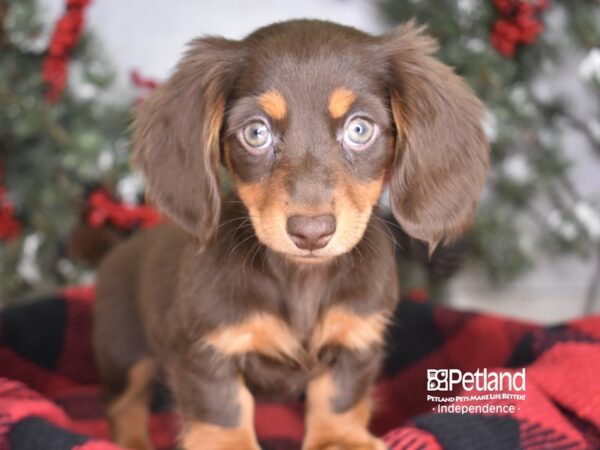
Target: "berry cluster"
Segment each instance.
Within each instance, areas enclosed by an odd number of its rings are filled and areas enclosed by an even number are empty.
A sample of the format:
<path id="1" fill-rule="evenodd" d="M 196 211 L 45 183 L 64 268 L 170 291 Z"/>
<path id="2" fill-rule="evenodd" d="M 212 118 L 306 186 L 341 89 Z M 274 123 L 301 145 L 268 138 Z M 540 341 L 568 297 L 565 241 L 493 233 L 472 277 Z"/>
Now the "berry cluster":
<path id="1" fill-rule="evenodd" d="M 540 13 L 548 7 L 549 0 L 492 0 L 501 17 L 496 20 L 494 24 L 491 36 L 491 43 L 500 53 L 508 57 L 513 57 L 519 45 L 525 45 L 533 43 L 538 35 L 542 32 L 544 28 L 542 23 L 539 18 Z"/>
<path id="2" fill-rule="evenodd" d="M 137 104 L 143 101 L 149 93 L 153 91 L 158 88 L 159 84 L 156 80 L 150 78 L 143 75 L 137 70 L 132 70 L 130 74 L 130 78 L 133 85 L 141 91 L 141 94 L 136 97 L 135 102 Z"/>
<path id="3" fill-rule="evenodd" d="M 140 72 L 136 70 L 132 70 L 130 74 L 131 80 L 136 87 L 151 91 L 158 87 L 158 82 L 150 78 L 143 76 Z"/>
<path id="4" fill-rule="evenodd" d="M 68 74 L 68 57 L 75 47 L 82 33 L 84 21 L 84 12 L 90 1 L 91 0 L 66 0 L 66 10 L 56 23 L 43 64 L 42 75 L 43 80 L 47 83 L 48 87 L 46 98 L 50 103 L 54 103 L 58 101 L 66 85 Z"/>
<path id="5" fill-rule="evenodd" d="M 0 241 L 7 241 L 17 237 L 21 231 L 21 225 L 14 216 L 14 208 L 12 202 L 9 200 L 6 188 L 0 184 Z M 0 164 L 0 182 L 2 181 L 3 175 L 2 167 Z"/>
<path id="6" fill-rule="evenodd" d="M 88 209 L 86 215 L 86 220 L 92 227 L 99 228 L 106 225 L 110 225 L 122 230 L 131 231 L 140 228 L 146 228 L 158 224 L 161 220 L 160 214 L 148 205 L 131 205 L 119 203 L 105 188 L 99 188 L 92 192 L 88 197 Z"/>

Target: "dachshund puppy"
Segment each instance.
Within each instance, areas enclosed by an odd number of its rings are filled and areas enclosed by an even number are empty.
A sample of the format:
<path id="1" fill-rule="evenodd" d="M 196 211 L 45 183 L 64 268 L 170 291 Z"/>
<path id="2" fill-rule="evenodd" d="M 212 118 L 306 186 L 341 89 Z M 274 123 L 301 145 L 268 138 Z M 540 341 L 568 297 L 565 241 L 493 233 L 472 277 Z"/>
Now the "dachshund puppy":
<path id="1" fill-rule="evenodd" d="M 214 449 L 259 449 L 252 421 L 255 397 L 306 398 L 306 432 L 303 449 L 384 449 L 384 444 L 367 430 L 371 411 L 369 392 L 382 358 L 386 324 L 399 300 L 392 241 L 375 209 L 383 189 L 389 185 L 392 212 L 405 231 L 434 249 L 437 244 L 460 235 L 470 223 L 488 166 L 488 146 L 481 126 L 482 105 L 454 72 L 431 56 L 437 45 L 411 22 L 379 38 L 329 22 L 302 20 L 275 24 L 258 30 L 240 42 L 212 37 L 195 40 L 170 79 L 140 106 L 134 125 L 134 160 L 146 176 L 149 197 L 169 220 L 163 225 L 141 232 L 112 251 L 104 260 L 99 271 L 94 337 L 96 354 L 115 442 L 139 450 L 152 448 L 147 432 L 151 386 L 157 376 L 164 376 L 182 417 L 181 447 L 187 450 Z M 222 197 L 220 174 L 224 165 L 233 193 Z"/>

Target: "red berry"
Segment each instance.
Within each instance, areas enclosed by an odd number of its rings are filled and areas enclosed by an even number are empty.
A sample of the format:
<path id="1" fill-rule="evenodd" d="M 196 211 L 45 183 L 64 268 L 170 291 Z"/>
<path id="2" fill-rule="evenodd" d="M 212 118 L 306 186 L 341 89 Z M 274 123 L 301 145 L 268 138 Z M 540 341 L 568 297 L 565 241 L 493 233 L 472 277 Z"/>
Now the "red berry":
<path id="1" fill-rule="evenodd" d="M 534 9 L 532 4 L 527 1 L 520 1 L 517 6 L 518 15 L 519 14 L 526 15 L 530 15 L 532 14 Z"/>
<path id="2" fill-rule="evenodd" d="M 541 11 L 547 9 L 549 5 L 549 1 L 547 0 L 538 0 L 536 6 L 535 4 L 535 8 L 539 11 Z"/>

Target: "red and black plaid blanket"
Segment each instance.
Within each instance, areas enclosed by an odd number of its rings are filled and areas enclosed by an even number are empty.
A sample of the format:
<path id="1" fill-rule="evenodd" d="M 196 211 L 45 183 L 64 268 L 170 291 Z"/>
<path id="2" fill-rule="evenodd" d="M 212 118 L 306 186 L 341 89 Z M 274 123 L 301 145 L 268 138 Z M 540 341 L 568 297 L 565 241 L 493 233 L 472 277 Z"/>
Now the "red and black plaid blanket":
<path id="1" fill-rule="evenodd" d="M 414 294 L 400 304 L 388 336 L 388 355 L 375 394 L 377 406 L 372 430 L 383 437 L 391 449 L 600 449 L 600 316 L 588 317 L 559 326 L 543 327 L 487 315 L 459 312 L 431 305 Z M 56 296 L 5 308 L 0 313 L 0 450 L 117 450 L 117 446 L 106 441 L 108 429 L 99 395 L 90 341 L 92 288 L 69 289 Z M 454 405 L 467 412 L 439 413 L 437 404 L 428 399 L 428 369 L 459 369 L 463 371 L 519 371 L 526 367 L 525 399 L 503 398 L 508 391 L 496 391 L 485 400 L 469 397 L 473 392 L 453 390 L 440 394 L 455 398 Z M 302 404 L 259 403 L 256 414 L 256 429 L 264 450 L 298 449 L 303 435 Z M 177 422 L 166 388 L 156 387 L 150 433 L 158 450 L 172 449 L 177 430 Z M 514 413 L 469 413 L 469 405 L 514 406 Z"/>

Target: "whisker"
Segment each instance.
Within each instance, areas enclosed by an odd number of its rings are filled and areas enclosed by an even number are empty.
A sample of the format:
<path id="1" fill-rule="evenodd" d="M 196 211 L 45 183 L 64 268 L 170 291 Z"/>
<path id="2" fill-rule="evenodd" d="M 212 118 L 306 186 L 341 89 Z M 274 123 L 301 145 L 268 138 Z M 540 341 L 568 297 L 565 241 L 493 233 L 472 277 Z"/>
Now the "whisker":
<path id="1" fill-rule="evenodd" d="M 249 218 L 245 218 L 246 220 L 231 230 L 229 230 L 229 233 L 224 234 L 221 240 L 221 242 L 225 242 L 226 238 L 231 234 L 235 236 L 235 234 L 239 231 L 244 231 L 253 225 L 250 222 Z"/>
<path id="2" fill-rule="evenodd" d="M 261 268 L 261 270 L 264 274 L 265 268 L 265 263 L 267 259 L 267 254 L 263 255 L 263 256 Z M 265 249 L 267 249 L 269 248 L 265 246 Z"/>
<path id="3" fill-rule="evenodd" d="M 241 204 L 245 205 L 245 203 L 243 201 L 239 200 L 225 200 L 221 202 L 224 204 Z"/>
<path id="4" fill-rule="evenodd" d="M 259 249 L 259 245 L 258 242 L 254 242 L 244 257 L 242 263 L 242 273 L 245 274 L 246 263 L 250 255 L 254 250 L 255 248 Z M 250 264 L 250 270 L 252 270 L 252 261 Z"/>
<path id="5" fill-rule="evenodd" d="M 379 249 L 376 244 L 371 238 L 370 236 L 366 235 L 365 235 L 363 239 L 365 240 L 363 241 L 366 246 L 370 251 L 372 255 L 374 261 L 374 257 L 381 257 L 381 254 Z"/>
<path id="6" fill-rule="evenodd" d="M 339 272 L 340 262 L 340 258 L 346 255 L 342 255 L 341 257 L 336 257 L 335 256 L 334 261 L 336 265 L 336 270 L 338 270 Z"/>
<path id="7" fill-rule="evenodd" d="M 253 236 L 254 232 L 250 232 L 249 235 L 240 242 L 238 239 L 241 239 L 247 232 L 253 228 L 249 218 L 245 218 L 247 220 L 238 225 L 232 230 L 231 230 L 229 234 L 224 235 L 222 242 L 224 242 L 227 237 L 230 236 L 231 242 L 228 251 L 228 258 L 235 248 L 231 248 L 236 242 L 239 244 L 244 242 L 248 239 Z"/>
<path id="8" fill-rule="evenodd" d="M 394 246 L 397 246 L 400 250 L 405 251 L 406 251 L 404 247 L 397 241 L 392 231 L 388 228 L 388 223 L 392 225 L 397 227 L 398 229 L 402 231 L 402 230 L 398 225 L 394 224 L 391 222 L 387 221 L 376 215 L 371 215 L 376 219 L 381 221 L 381 222 L 385 227 L 387 231 L 389 237 L 392 239 Z M 376 227 L 373 227 L 380 232 L 384 231 Z"/>
<path id="9" fill-rule="evenodd" d="M 227 258 L 229 258 L 239 246 L 246 242 L 253 237 L 254 237 L 254 234 L 251 234 L 244 239 L 243 239 L 234 246 L 228 253 Z"/>
<path id="10" fill-rule="evenodd" d="M 253 269 L 253 265 L 254 259 L 263 246 L 263 244 L 257 238 L 257 247 L 252 257 L 250 264 L 251 269 Z M 263 264 L 264 262 L 264 254 L 263 256 Z"/>
<path id="11" fill-rule="evenodd" d="M 216 230 L 218 230 L 225 225 L 236 221 L 241 220 L 248 219 L 248 217 L 242 216 L 243 217 L 238 217 L 222 222 L 217 226 Z"/>
<path id="12" fill-rule="evenodd" d="M 364 262 L 364 258 L 362 252 L 361 253 L 360 249 L 358 245 L 356 246 L 355 247 L 356 251 L 358 252 L 361 259 L 361 263 Z"/>

